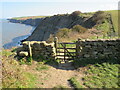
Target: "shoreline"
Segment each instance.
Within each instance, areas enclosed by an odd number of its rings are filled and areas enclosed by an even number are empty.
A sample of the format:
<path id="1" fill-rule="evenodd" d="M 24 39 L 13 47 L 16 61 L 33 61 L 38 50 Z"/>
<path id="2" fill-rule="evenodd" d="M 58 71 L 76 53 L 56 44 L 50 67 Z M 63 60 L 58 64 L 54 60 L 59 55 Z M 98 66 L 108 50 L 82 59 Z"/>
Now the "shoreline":
<path id="1" fill-rule="evenodd" d="M 24 35 L 18 35 L 16 38 L 16 36 L 11 39 L 10 42 L 4 43 L 3 45 L 3 37 L 2 39 L 2 43 L 1 48 L 6 49 L 11 49 L 11 48 L 20 46 L 21 41 L 25 39 L 30 36 L 33 31 L 35 30 L 36 26 L 33 26 L 20 23 L 13 23 L 16 24 L 22 25 L 21 24 L 26 26 L 30 26 L 32 28 L 29 33 L 28 33 Z M 8 23 L 12 23 L 14 22 L 9 22 L 9 20 L 8 19 L 4 19 L 8 21 Z M 3 21 L 3 23 L 4 23 L 4 22 Z M 3 30 L 3 29 L 2 28 L 2 30 Z"/>

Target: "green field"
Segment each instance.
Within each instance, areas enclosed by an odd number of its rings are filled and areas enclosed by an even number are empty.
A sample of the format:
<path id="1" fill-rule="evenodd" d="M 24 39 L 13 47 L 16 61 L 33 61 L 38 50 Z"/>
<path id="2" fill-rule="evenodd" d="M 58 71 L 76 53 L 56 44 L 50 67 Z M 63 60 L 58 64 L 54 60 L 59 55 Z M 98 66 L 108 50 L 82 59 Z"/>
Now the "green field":
<path id="1" fill-rule="evenodd" d="M 116 32 L 118 33 L 118 10 L 113 10 L 109 11 L 106 11 L 112 15 L 112 19 L 114 27 Z"/>

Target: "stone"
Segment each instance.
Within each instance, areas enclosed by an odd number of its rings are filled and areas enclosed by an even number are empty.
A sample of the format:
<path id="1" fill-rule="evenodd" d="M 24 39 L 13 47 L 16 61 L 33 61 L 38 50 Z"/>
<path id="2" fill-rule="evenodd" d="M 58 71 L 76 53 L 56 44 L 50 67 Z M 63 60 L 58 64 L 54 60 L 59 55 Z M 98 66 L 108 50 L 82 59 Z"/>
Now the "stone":
<path id="1" fill-rule="evenodd" d="M 19 51 L 19 56 L 27 57 L 28 56 L 28 52 L 26 51 L 21 51 L 20 53 Z"/>

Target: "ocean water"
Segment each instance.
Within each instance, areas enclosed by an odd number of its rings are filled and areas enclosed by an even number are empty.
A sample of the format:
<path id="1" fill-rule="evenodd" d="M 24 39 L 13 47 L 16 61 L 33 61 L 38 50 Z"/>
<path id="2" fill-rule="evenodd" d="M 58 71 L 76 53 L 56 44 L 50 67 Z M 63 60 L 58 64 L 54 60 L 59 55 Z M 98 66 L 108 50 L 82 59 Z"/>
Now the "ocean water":
<path id="1" fill-rule="evenodd" d="M 16 23 L 12 23 L 7 20 L 3 19 L 1 20 L 0 21 L 0 27 L 1 25 L 0 32 L 0 37 L 3 37 L 1 38 L 2 42 L 0 42 L 0 43 L 2 47 L 1 48 L 9 49 L 10 48 L 15 47 L 20 45 L 20 41 L 26 38 L 30 35 L 31 35 L 31 34 L 35 27 L 29 26 L 31 25 L 27 25 Z"/>

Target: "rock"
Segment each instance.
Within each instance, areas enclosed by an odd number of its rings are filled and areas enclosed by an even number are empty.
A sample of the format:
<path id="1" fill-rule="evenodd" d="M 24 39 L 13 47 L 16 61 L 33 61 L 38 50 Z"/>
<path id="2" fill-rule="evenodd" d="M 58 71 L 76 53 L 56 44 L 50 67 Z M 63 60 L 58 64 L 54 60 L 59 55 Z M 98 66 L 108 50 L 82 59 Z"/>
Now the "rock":
<path id="1" fill-rule="evenodd" d="M 28 52 L 26 51 L 21 51 L 20 53 L 19 51 L 19 56 L 27 57 L 28 56 Z"/>

